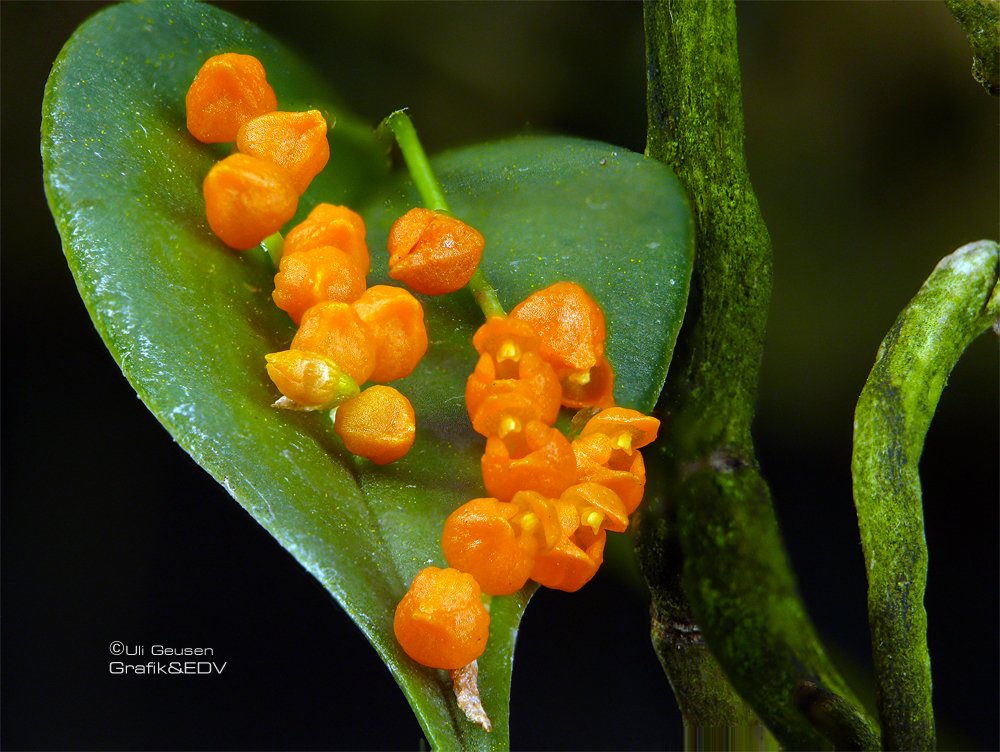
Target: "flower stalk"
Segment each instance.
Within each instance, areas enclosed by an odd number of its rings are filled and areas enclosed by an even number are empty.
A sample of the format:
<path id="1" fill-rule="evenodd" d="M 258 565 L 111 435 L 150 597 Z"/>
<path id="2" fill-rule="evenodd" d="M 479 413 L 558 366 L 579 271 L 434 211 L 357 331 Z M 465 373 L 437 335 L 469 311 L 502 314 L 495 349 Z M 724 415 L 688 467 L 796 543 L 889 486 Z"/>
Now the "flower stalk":
<path id="1" fill-rule="evenodd" d="M 425 208 L 450 215 L 452 213 L 444 192 L 436 176 L 411 120 L 404 110 L 398 110 L 389 115 L 380 125 L 379 130 L 388 129 L 393 134 Z M 486 318 L 506 315 L 495 288 L 489 281 L 480 267 L 473 274 L 467 285 L 477 304 Z"/>

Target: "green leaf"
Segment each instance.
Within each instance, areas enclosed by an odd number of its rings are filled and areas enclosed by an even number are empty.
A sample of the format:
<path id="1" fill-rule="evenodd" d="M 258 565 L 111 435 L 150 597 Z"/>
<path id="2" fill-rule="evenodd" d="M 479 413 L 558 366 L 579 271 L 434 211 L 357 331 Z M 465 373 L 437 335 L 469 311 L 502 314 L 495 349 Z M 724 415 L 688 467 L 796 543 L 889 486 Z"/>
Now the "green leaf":
<path id="1" fill-rule="evenodd" d="M 418 440 L 409 456 L 382 469 L 346 454 L 325 416 L 274 410 L 269 406 L 277 395 L 263 368 L 264 354 L 286 348 L 295 328 L 270 299 L 273 269 L 262 250 L 236 255 L 208 231 L 200 191 L 201 179 L 226 150 L 194 142 L 184 127 L 184 92 L 204 58 L 222 51 L 248 51 L 262 59 L 283 110 L 315 106 L 336 116 L 330 167 L 309 189 L 302 211 L 318 201 L 353 204 L 365 215 L 375 267 L 369 284 L 385 281 L 385 240 L 391 221 L 415 201 L 408 182 L 385 176 L 385 157 L 370 129 L 341 108 L 322 82 L 267 35 L 215 8 L 184 3 L 114 6 L 81 26 L 61 54 L 50 77 L 43 112 L 43 152 L 47 195 L 78 287 L 99 332 L 138 394 L 177 441 L 329 591 L 363 631 L 399 682 L 435 748 L 506 748 L 508 699 L 514 639 L 530 591 L 491 600 L 491 644 L 479 664 L 483 701 L 496 726 L 491 736 L 468 724 L 456 709 L 446 674 L 416 665 L 400 651 L 392 634 L 392 612 L 414 574 L 429 563 L 443 564 L 438 541 L 443 520 L 459 503 L 483 494 L 478 461 L 484 442 L 471 430 L 462 399 L 465 379 L 476 361 L 469 340 L 482 319 L 468 292 L 425 301 L 432 347 L 416 373 L 396 384 L 412 400 L 418 416 Z M 619 402 L 650 410 L 663 382 L 686 297 L 692 255 L 690 218 L 682 193 L 669 170 L 638 155 L 593 142 L 544 137 L 476 147 L 443 156 L 435 162 L 456 212 L 480 228 L 489 241 L 484 266 L 508 306 L 535 288 L 568 277 L 584 283 L 605 307 Z"/>

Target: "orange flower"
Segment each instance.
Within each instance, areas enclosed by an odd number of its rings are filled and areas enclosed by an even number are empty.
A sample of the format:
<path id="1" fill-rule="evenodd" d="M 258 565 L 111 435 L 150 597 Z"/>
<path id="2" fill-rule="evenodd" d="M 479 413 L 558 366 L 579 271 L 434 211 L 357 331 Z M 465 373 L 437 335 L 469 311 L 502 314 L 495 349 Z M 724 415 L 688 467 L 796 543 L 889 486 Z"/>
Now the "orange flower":
<path id="1" fill-rule="evenodd" d="M 589 533 L 588 527 L 581 528 L 579 514 L 574 504 L 558 500 L 553 503 L 559 513 L 561 528 L 561 537 L 550 550 L 537 553 L 530 578 L 543 586 L 568 592 L 576 592 L 594 576 L 603 561 L 603 554 L 606 537 L 606 531 L 602 529 L 595 535 L 585 535 L 581 547 L 575 539 L 579 529 Z"/>
<path id="2" fill-rule="evenodd" d="M 649 444 L 656 439 L 660 425 L 658 418 L 627 408 L 613 407 L 601 411 L 589 419 L 580 433 L 581 437 L 602 433 L 613 438 L 616 446 L 628 454 Z"/>
<path id="3" fill-rule="evenodd" d="M 603 433 L 594 433 L 584 437 L 578 437 L 572 443 L 577 465 L 577 475 L 580 482 L 596 482 L 617 493 L 629 515 L 639 506 L 643 496 L 646 477 L 643 458 L 640 452 L 634 450 L 630 455 L 616 444 L 615 439 Z"/>
<path id="4" fill-rule="evenodd" d="M 339 406 L 335 418 L 335 430 L 351 453 L 365 458 L 379 465 L 391 463 L 406 455 L 412 446 L 415 438 L 415 415 L 411 404 L 405 396 L 392 387 L 377 385 L 368 388 Z"/>
<path id="5" fill-rule="evenodd" d="M 318 304 L 310 308 L 303 314 L 300 326 L 291 343 L 291 348 L 319 353 L 330 358 L 359 384 L 366 382 L 375 367 L 375 350 L 368 338 L 362 322 L 350 304 L 332 301 Z"/>
<path id="6" fill-rule="evenodd" d="M 529 325 L 506 318 L 492 317 L 474 334 L 473 343 L 481 356 L 466 385 L 466 403 L 470 417 L 475 425 L 477 412 L 488 398 L 502 394 L 517 393 L 536 403 L 542 422 L 551 425 L 557 418 L 560 405 L 561 390 L 553 368 L 538 355 L 539 340 Z"/>
<path id="7" fill-rule="evenodd" d="M 442 535 L 441 546 L 449 566 L 471 574 L 484 591 L 492 595 L 504 595 L 514 593 L 525 585 L 534 563 L 534 556 L 539 542 L 530 530 L 525 530 L 520 523 L 524 515 L 517 505 L 501 502 L 495 498 L 478 498 L 465 503 L 457 509 L 446 519 Z"/>
<path id="8" fill-rule="evenodd" d="M 606 407 L 613 405 L 614 372 L 604 355 L 604 345 L 606 334 L 604 315 L 599 306 L 580 285 L 570 282 L 559 282 L 530 295 L 510 311 L 510 318 L 529 323 L 541 338 L 541 356 L 551 364 L 560 380 L 562 391 L 562 405 L 573 408 L 592 406 Z"/>
<path id="9" fill-rule="evenodd" d="M 541 346 L 541 340 L 530 324 L 509 317 L 491 316 L 477 330 L 473 336 L 473 345 L 478 353 L 490 355 L 500 366 L 502 379 L 510 377 L 514 373 L 502 373 L 503 364 L 516 366 L 522 354 L 528 352 L 537 352 Z"/>
<path id="10" fill-rule="evenodd" d="M 486 437 L 497 436 L 502 438 L 513 432 L 520 432 L 529 422 L 543 419 L 541 409 L 536 400 L 519 392 L 498 393 L 487 397 L 478 408 L 472 420 L 474 430 Z"/>
<path id="11" fill-rule="evenodd" d="M 562 492 L 576 481 L 576 465 L 574 452 L 569 442 L 562 433 L 540 421 L 529 421 L 522 431 L 509 433 L 502 438 L 495 436 L 488 438 L 486 449 L 481 461 L 484 485 L 489 493 L 503 501 L 511 499 L 518 491 L 527 490 L 535 491 L 549 497 L 558 497 Z"/>
<path id="12" fill-rule="evenodd" d="M 299 323 L 306 310 L 319 303 L 329 301 L 349 303 L 358 299 L 365 292 L 365 278 L 349 254 L 334 246 L 320 246 L 303 252 L 282 255 L 278 272 L 275 277 L 272 298 L 277 306 L 288 313 L 295 323 Z"/>
<path id="13" fill-rule="evenodd" d="M 186 103 L 187 128 L 195 138 L 204 143 L 231 142 L 235 140 L 240 126 L 251 118 L 275 110 L 277 106 L 276 94 L 267 82 L 264 68 L 258 59 L 252 56 L 233 53 L 224 53 L 210 58 L 203 64 L 187 92 Z"/>
<path id="14" fill-rule="evenodd" d="M 516 493 L 510 503 L 520 509 L 521 515 L 518 519 L 522 529 L 533 534 L 537 540 L 539 552 L 551 550 L 563 536 L 563 530 L 568 527 L 574 528 L 580 524 L 576 509 L 535 491 L 524 490 Z"/>
<path id="15" fill-rule="evenodd" d="M 605 486 L 616 492 L 630 514 L 637 508 L 642 498 L 645 482 L 645 470 L 643 458 L 638 450 L 655 440 L 660 424 L 658 419 L 631 409 L 616 407 L 600 411 L 588 421 L 572 445 L 576 456 L 578 476 L 581 481 L 592 481 Z"/>
<path id="16" fill-rule="evenodd" d="M 414 296 L 404 289 L 385 285 L 376 285 L 369 288 L 353 303 L 353 307 L 361 320 L 375 349 L 376 365 L 369 379 L 378 382 L 392 381 L 409 375 L 426 353 L 428 342 L 422 305 Z"/>
<path id="17" fill-rule="evenodd" d="M 334 246 L 348 253 L 361 271 L 363 276 L 367 276 L 370 265 L 369 251 L 365 241 L 366 231 L 363 219 L 358 214 L 347 207 L 320 203 L 309 214 L 305 220 L 290 230 L 284 238 L 283 252 L 286 256 L 322 246 Z"/>
<path id="18" fill-rule="evenodd" d="M 248 250 L 259 244 L 262 240 L 280 229 L 297 211 L 298 197 L 286 173 L 282 168 L 251 156 L 236 153 L 215 164 L 206 177 L 203 186 L 207 220 L 213 232 L 227 245 L 237 250 Z"/>
<path id="19" fill-rule="evenodd" d="M 514 366 L 514 377 L 502 378 L 497 375 L 497 363 L 487 354 L 481 356 L 474 371 L 467 379 L 465 397 L 470 419 L 475 423 L 480 410 L 489 399 L 503 395 L 520 395 L 535 405 L 540 420 L 547 425 L 553 424 L 558 416 L 562 391 L 551 367 L 535 353 L 529 352 L 523 354 Z"/>
<path id="20" fill-rule="evenodd" d="M 480 599 L 481 589 L 472 575 L 455 570 L 428 567 L 418 574 L 395 611 L 393 628 L 399 644 L 410 658 L 429 667 L 443 669 L 459 669 L 477 659 L 485 649 L 489 633 L 489 615 Z"/>
<path id="21" fill-rule="evenodd" d="M 388 241 L 390 277 L 401 281 L 416 291 L 428 295 L 437 295 L 456 291 L 468 283 L 479 264 L 485 245 L 485 240 L 477 230 L 455 218 L 423 208 L 414 208 L 398 219 L 390 230 Z"/>
<path id="22" fill-rule="evenodd" d="M 570 282 L 558 282 L 548 287 L 533 293 L 511 310 L 509 317 L 529 323 L 541 339 L 541 351 L 544 358 L 551 363 L 561 378 L 571 373 L 591 370 L 604 353 L 604 344 L 606 335 L 604 315 L 599 306 L 580 285 Z"/>
<path id="23" fill-rule="evenodd" d="M 582 529 L 589 528 L 595 536 L 603 529 L 613 532 L 624 532 L 628 526 L 628 513 L 620 497 L 613 491 L 605 486 L 592 482 L 583 482 L 567 488 L 560 497 L 561 501 L 573 504 L 579 515 Z"/>
<path id="24" fill-rule="evenodd" d="M 562 393 L 561 405 L 574 409 L 589 407 L 607 408 L 614 405 L 613 391 L 615 378 L 612 367 L 605 357 L 601 356 L 594 367 L 588 370 L 571 373 L 563 378 L 560 382 Z"/>
<path id="25" fill-rule="evenodd" d="M 268 112 L 246 121 L 239 129 L 236 139 L 238 151 L 271 162 L 287 170 L 293 185 L 299 195 L 305 192 L 313 178 L 321 172 L 328 162 L 330 153 L 327 137 L 327 121 L 317 109 L 304 112 Z"/>

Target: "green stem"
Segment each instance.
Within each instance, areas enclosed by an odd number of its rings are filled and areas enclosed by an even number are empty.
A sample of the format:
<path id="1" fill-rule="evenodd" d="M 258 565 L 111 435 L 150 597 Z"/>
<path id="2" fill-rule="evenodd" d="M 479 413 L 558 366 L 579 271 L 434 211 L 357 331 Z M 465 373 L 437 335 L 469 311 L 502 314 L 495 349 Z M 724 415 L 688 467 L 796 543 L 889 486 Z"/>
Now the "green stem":
<path id="1" fill-rule="evenodd" d="M 868 747 L 878 743 L 876 732 L 827 657 L 802 604 L 777 525 L 769 489 L 759 471 L 750 432 L 756 396 L 772 277 L 770 241 L 750 182 L 743 153 L 743 121 L 734 2 L 692 0 L 647 1 L 645 6 L 649 124 L 647 153 L 673 167 L 687 191 L 695 217 L 697 254 L 688 312 L 660 407 L 671 419 L 656 472 L 662 475 L 664 501 L 640 527 L 640 556 L 654 599 L 654 619 L 698 624 L 712 656 L 692 645 L 685 660 L 692 665 L 717 660 L 721 667 L 711 693 L 724 699 L 723 674 L 785 747 L 818 749 L 830 746 L 829 727 L 856 730 L 848 746 Z M 797 688 L 808 681 L 840 701 L 826 704 L 827 722 L 820 723 L 797 702 Z M 703 694 L 696 677 L 674 670 L 669 676 L 678 696 Z M 726 699 L 725 712 L 738 723 L 740 708 Z M 660 657 L 666 669 L 679 660 L 661 650 Z M 688 726 L 711 725 L 689 715 L 684 716 Z M 709 713 L 702 703 L 693 709 Z"/>
<path id="2" fill-rule="evenodd" d="M 444 192 L 435 175 L 410 118 L 403 110 L 398 110 L 389 115 L 382 123 L 392 131 L 399 146 L 405 162 L 425 207 L 431 210 L 451 214 Z"/>
<path id="3" fill-rule="evenodd" d="M 432 168 L 409 116 L 402 109 L 389 114 L 380 127 L 388 127 L 394 136 L 425 207 L 434 211 L 451 214 L 444 192 Z M 475 272 L 467 285 L 486 318 L 506 315 L 495 289 L 479 267 Z"/>
<path id="4" fill-rule="evenodd" d="M 677 535 L 675 507 L 664 502 L 669 496 L 664 474 L 660 472 L 649 472 L 646 497 L 639 526 L 638 548 L 643 574 L 650 586 L 651 639 L 654 649 L 671 684 L 685 726 L 685 749 L 697 739 L 696 729 L 737 729 L 756 722 L 756 716 L 735 691 L 706 644 L 704 636 L 694 618 L 681 581 L 683 560 Z M 669 464 L 662 445 L 658 443 L 645 452 L 648 469 L 663 469 Z"/>
<path id="5" fill-rule="evenodd" d="M 982 241 L 963 247 L 941 261 L 883 340 L 874 366 L 859 399 L 856 409 L 852 466 L 855 499 L 869 584 L 868 609 L 884 746 L 888 749 L 934 749 L 935 729 L 931 698 L 931 671 L 927 640 L 927 617 L 923 602 L 927 575 L 927 554 L 918 466 L 926 434 L 944 386 L 953 367 L 972 340 L 997 323 L 1000 310 L 998 278 L 1000 251 L 996 242 Z"/>
<path id="6" fill-rule="evenodd" d="M 506 313 L 500 301 L 496 291 L 480 267 L 474 273 L 467 285 L 484 315 L 487 319 L 491 317 L 505 317 Z"/>

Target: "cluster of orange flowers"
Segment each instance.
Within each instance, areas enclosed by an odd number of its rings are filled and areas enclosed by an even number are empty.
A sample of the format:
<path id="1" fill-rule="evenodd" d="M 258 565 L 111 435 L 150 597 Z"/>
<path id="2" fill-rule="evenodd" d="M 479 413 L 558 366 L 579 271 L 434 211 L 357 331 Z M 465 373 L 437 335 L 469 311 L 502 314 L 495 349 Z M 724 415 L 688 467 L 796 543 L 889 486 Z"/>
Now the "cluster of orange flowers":
<path id="1" fill-rule="evenodd" d="M 320 203 L 284 239 L 272 300 L 300 327 L 287 350 L 266 355 L 268 374 L 283 396 L 274 405 L 287 409 L 336 410 L 334 426 L 349 451 L 381 465 L 407 454 L 415 438 L 415 415 L 409 400 L 395 388 L 382 385 L 409 375 L 426 352 L 428 342 L 422 306 L 406 289 L 385 285 L 367 286 L 370 259 L 363 219 L 348 207 Z M 201 67 L 186 96 L 188 129 L 204 143 L 236 142 L 237 152 L 213 165 L 202 188 L 210 227 L 220 239 L 235 250 L 251 249 L 279 230 L 295 214 L 300 196 L 329 161 L 326 121 L 317 110 L 299 113 L 277 111 L 277 100 L 260 62 L 253 56 L 227 53 L 212 57 Z M 476 269 L 484 247 L 482 235 L 458 220 L 419 208 L 406 213 L 394 225 L 389 237 L 390 275 L 422 293 L 435 294 L 454 291 L 465 285 Z M 367 381 L 378 383 L 360 392 L 359 385 Z"/>
<path id="2" fill-rule="evenodd" d="M 249 55 L 226 53 L 212 57 L 203 64 L 186 95 L 187 128 L 194 137 L 204 143 L 237 143 L 237 152 L 215 164 L 204 181 L 207 220 L 214 233 L 235 250 L 248 250 L 281 228 L 297 211 L 299 198 L 328 162 L 327 122 L 319 111 L 295 112 L 277 112 L 277 99 L 259 59 Z"/>
<path id="3" fill-rule="evenodd" d="M 660 422 L 633 410 L 612 406 L 613 372 L 604 355 L 604 314 L 584 289 L 574 283 L 560 282 L 530 295 L 505 317 L 491 317 L 474 335 L 473 344 L 481 356 L 466 386 L 466 404 L 474 429 L 488 440 L 481 462 L 484 485 L 490 496 L 471 500 L 454 511 L 445 522 L 441 544 L 449 569 L 430 567 L 421 572 L 395 611 L 394 632 L 406 653 L 423 664 L 442 669 L 459 669 L 479 657 L 485 648 L 489 617 L 479 594 L 502 595 L 517 592 L 529 579 L 547 587 L 574 592 L 591 579 L 602 563 L 607 531 L 624 532 L 643 495 L 646 471 L 639 449 L 654 440 Z M 561 406 L 597 410 L 571 442 L 554 425 Z"/>
<path id="4" fill-rule="evenodd" d="M 654 418 L 613 404 L 614 373 L 605 356 L 605 319 L 599 305 L 577 283 L 561 282 L 531 294 L 506 316 L 490 317 L 472 338 L 480 358 L 466 384 L 466 404 L 473 429 L 487 439 L 481 463 L 487 497 L 473 499 L 456 509 L 445 522 L 441 544 L 449 568 L 429 567 L 418 574 L 395 612 L 394 631 L 405 652 L 423 665 L 456 671 L 473 663 L 486 647 L 490 620 L 480 594 L 511 595 L 531 580 L 551 588 L 574 592 L 591 579 L 602 564 L 607 531 L 623 533 L 644 492 L 645 469 L 639 449 L 654 440 L 660 423 Z M 413 409 L 406 397 L 382 383 L 405 377 L 417 366 L 428 346 L 422 306 L 405 288 L 366 284 L 370 263 L 363 219 L 348 207 L 320 204 L 286 236 L 272 298 L 299 327 L 287 350 L 266 355 L 268 373 L 282 395 L 275 407 L 335 411 L 335 428 L 348 450 L 381 465 L 407 454 L 416 434 Z M 300 195 L 328 162 L 327 123 L 319 112 L 281 113 L 260 61 L 250 56 L 224 53 L 207 61 L 192 84 L 186 100 L 189 131 L 202 142 L 236 142 L 238 151 L 214 165 L 203 185 L 208 225 L 227 245 L 240 251 L 252 248 L 283 227 L 296 212 Z M 446 214 L 416 207 L 395 221 L 388 238 L 389 274 L 423 295 L 445 294 L 463 288 L 476 272 L 486 242 L 477 230 Z M 589 410 L 590 418 L 571 441 L 555 426 L 561 407 Z M 360 392 L 358 384 L 380 382 Z"/>

